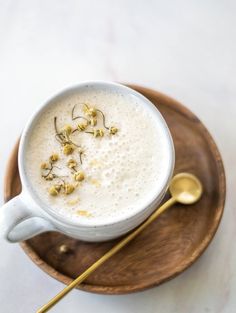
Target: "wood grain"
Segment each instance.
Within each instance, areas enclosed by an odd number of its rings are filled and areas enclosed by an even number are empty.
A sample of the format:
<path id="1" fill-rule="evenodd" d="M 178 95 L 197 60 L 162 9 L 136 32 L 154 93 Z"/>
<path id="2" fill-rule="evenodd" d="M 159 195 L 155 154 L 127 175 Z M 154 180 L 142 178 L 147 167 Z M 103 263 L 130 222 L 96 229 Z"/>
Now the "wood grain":
<path id="1" fill-rule="evenodd" d="M 165 213 L 125 248 L 109 260 L 94 273 L 82 284 L 77 288 L 92 292 L 108 294 L 118 294 L 139 291 L 159 284 L 174 277 L 190 266 L 204 251 L 214 236 L 223 213 L 226 189 L 225 182 L 225 176 L 221 157 L 213 140 L 206 129 L 196 116 L 178 102 L 156 91 L 141 87 L 132 85 L 132 87 L 150 99 L 158 108 L 166 120 L 173 137 L 176 153 L 176 159 L 175 174 L 184 171 L 196 174 L 203 183 L 204 193 L 202 198 L 197 204 L 187 207 L 180 205 L 176 205 Z M 47 232 L 20 244 L 31 259 L 41 268 L 51 276 L 66 284 L 76 277 L 114 245 L 117 240 L 104 243 L 86 243 L 65 236 L 59 233 Z M 10 158 L 5 178 L 5 200 L 7 201 L 19 193 L 21 189 L 17 163 L 18 143 L 14 149 Z M 65 253 L 59 253 L 61 244 L 66 244 L 70 249 Z"/>

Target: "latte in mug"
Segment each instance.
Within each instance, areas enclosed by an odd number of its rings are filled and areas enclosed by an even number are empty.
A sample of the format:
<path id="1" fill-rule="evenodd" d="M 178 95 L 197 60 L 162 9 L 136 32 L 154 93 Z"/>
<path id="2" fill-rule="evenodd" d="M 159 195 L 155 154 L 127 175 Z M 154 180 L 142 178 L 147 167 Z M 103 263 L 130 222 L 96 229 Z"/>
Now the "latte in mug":
<path id="1" fill-rule="evenodd" d="M 121 217 L 129 211 L 131 215 L 151 201 L 157 192 L 159 186 L 163 184 L 170 162 L 169 143 L 163 130 L 163 125 L 157 122 L 152 110 L 144 105 L 140 98 L 131 94 L 125 96 L 118 91 L 112 90 L 107 91 L 94 88 L 87 89 L 70 93 L 54 99 L 52 103 L 46 107 L 34 122 L 33 128 L 28 139 L 26 148 L 25 171 L 34 195 L 54 214 L 74 223 L 80 223 L 82 220 L 95 225 L 97 221 L 108 222 L 115 217 Z"/>

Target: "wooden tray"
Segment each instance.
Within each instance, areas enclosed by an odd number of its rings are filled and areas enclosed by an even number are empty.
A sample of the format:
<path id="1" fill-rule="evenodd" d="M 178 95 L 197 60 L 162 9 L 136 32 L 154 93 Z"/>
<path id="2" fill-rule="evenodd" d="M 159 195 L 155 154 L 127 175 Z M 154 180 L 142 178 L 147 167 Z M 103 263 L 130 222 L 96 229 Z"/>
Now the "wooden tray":
<path id="1" fill-rule="evenodd" d="M 77 287 L 86 291 L 107 294 L 118 294 L 134 292 L 155 286 L 174 277 L 190 266 L 204 251 L 212 239 L 218 227 L 223 211 L 226 191 L 224 170 L 220 154 L 213 140 L 206 129 L 196 116 L 176 101 L 158 92 L 143 87 L 131 86 L 151 100 L 158 108 L 166 120 L 172 134 L 176 151 L 176 160 L 175 173 L 186 171 L 197 175 L 203 183 L 204 189 L 204 195 L 198 203 L 189 207 L 181 205 L 176 205 L 165 213 L 125 248 L 109 260 L 94 273 L 82 284 Z M 34 263 L 50 275 L 63 283 L 68 284 L 108 250 L 117 240 L 104 243 L 86 243 L 70 238 L 58 233 L 48 232 L 21 243 L 21 246 Z M 8 164 L 5 180 L 5 202 L 19 193 L 21 189 L 21 185 L 18 172 L 17 161 L 18 143 L 13 151 Z M 60 246 L 67 245 L 67 251 Z"/>

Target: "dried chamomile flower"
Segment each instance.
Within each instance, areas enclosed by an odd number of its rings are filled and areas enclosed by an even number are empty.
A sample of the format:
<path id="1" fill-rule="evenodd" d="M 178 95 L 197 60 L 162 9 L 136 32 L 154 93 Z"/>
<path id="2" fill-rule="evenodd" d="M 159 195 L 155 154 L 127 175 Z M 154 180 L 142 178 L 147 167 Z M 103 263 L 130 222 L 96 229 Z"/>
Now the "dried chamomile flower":
<path id="1" fill-rule="evenodd" d="M 46 169 L 44 170 L 49 169 L 49 164 L 45 162 L 44 161 L 41 165 L 41 169 Z"/>
<path id="2" fill-rule="evenodd" d="M 95 138 L 98 137 L 103 137 L 104 136 L 104 132 L 103 129 L 94 129 L 91 133 L 90 131 L 91 135 L 92 133 Z"/>
<path id="3" fill-rule="evenodd" d="M 99 136 L 102 137 L 104 136 L 104 131 L 101 129 L 97 130 L 99 131 Z"/>
<path id="4" fill-rule="evenodd" d="M 64 191 L 66 195 L 67 193 L 67 195 L 72 193 L 75 189 L 75 187 L 71 184 L 66 183 L 65 185 L 64 183 Z"/>
<path id="5" fill-rule="evenodd" d="M 97 114 L 97 112 L 95 108 L 93 107 L 89 107 L 89 106 L 85 104 L 84 107 L 84 113 L 89 116 L 91 117 L 95 117 Z"/>
<path id="6" fill-rule="evenodd" d="M 97 122 L 97 118 L 96 117 L 92 117 L 92 119 L 91 117 L 89 121 L 91 126 L 96 126 Z"/>
<path id="7" fill-rule="evenodd" d="M 50 173 L 48 175 L 44 177 L 47 181 L 50 181 L 54 179 L 55 178 L 54 174 Z"/>
<path id="8" fill-rule="evenodd" d="M 83 181 L 85 178 L 85 176 L 83 172 L 81 171 L 74 173 L 74 175 L 73 175 L 75 180 L 78 181 Z"/>
<path id="9" fill-rule="evenodd" d="M 65 155 L 69 155 L 73 153 L 74 149 L 73 145 L 69 143 L 66 143 L 63 147 L 63 152 Z"/>
<path id="10" fill-rule="evenodd" d="M 49 190 L 49 194 L 53 196 L 57 196 L 59 194 L 61 187 L 60 185 L 54 185 L 50 187 Z"/>
<path id="11" fill-rule="evenodd" d="M 77 165 L 77 164 L 76 160 L 72 159 L 71 159 L 67 162 L 67 166 L 71 169 L 75 168 Z"/>
<path id="12" fill-rule="evenodd" d="M 91 107 L 88 112 L 88 115 L 94 117 L 98 114 L 97 113 L 96 109 Z"/>
<path id="13" fill-rule="evenodd" d="M 95 138 L 99 136 L 99 131 L 96 129 L 95 129 L 91 132 Z"/>
<path id="14" fill-rule="evenodd" d="M 65 125 L 63 129 L 66 133 L 68 135 L 70 135 L 72 132 L 72 127 L 69 125 Z"/>
<path id="15" fill-rule="evenodd" d="M 52 154 L 49 159 L 50 159 L 51 162 L 55 162 L 58 161 L 59 157 L 58 154 Z"/>
<path id="16" fill-rule="evenodd" d="M 79 131 L 84 131 L 86 129 L 87 125 L 87 123 L 81 123 L 77 125 L 78 132 Z"/>
<path id="17" fill-rule="evenodd" d="M 109 128 L 109 133 L 113 135 L 117 133 L 118 132 L 118 128 L 112 126 L 112 127 Z"/>

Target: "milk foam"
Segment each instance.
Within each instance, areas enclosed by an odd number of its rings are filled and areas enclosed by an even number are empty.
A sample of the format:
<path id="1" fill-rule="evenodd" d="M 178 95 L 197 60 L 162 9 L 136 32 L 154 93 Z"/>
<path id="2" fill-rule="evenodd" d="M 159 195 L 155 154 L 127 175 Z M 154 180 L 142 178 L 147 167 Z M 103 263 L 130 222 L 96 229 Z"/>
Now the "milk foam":
<path id="1" fill-rule="evenodd" d="M 167 140 L 162 127 L 156 120 L 150 111 L 134 96 L 124 96 L 118 93 L 94 90 L 80 92 L 61 98 L 43 112 L 35 124 L 28 141 L 26 155 L 26 173 L 31 183 L 34 193 L 55 213 L 76 222 L 87 219 L 104 220 L 110 217 L 119 216 L 135 210 L 139 207 L 145 205 L 155 193 L 164 175 L 168 170 L 168 162 L 166 158 L 169 154 Z M 54 171 L 61 176 L 70 176 L 70 171 L 65 165 L 68 160 L 72 158 L 79 160 L 78 154 L 74 153 L 68 157 L 63 154 L 59 143 L 55 138 L 55 132 L 53 124 L 54 116 L 57 116 L 59 128 L 69 124 L 76 127 L 78 120 L 71 122 L 71 109 L 77 102 L 76 113 L 82 114 L 82 102 L 88 103 L 104 112 L 108 125 L 116 126 L 119 130 L 117 134 L 112 136 L 107 135 L 102 138 L 95 138 L 91 135 L 77 132 L 73 136 L 73 141 L 81 144 L 85 152 L 82 167 L 86 177 L 79 187 L 69 196 L 61 195 L 55 197 L 48 195 L 48 190 L 52 182 L 45 181 L 41 176 L 40 165 L 53 153 L 58 153 L 60 158 L 57 164 L 58 168 Z M 77 214 L 78 210 L 90 212 L 91 216 L 81 216 Z M 67 181 L 73 182 L 73 178 L 66 178 Z M 103 127 L 101 123 L 96 127 Z"/>

